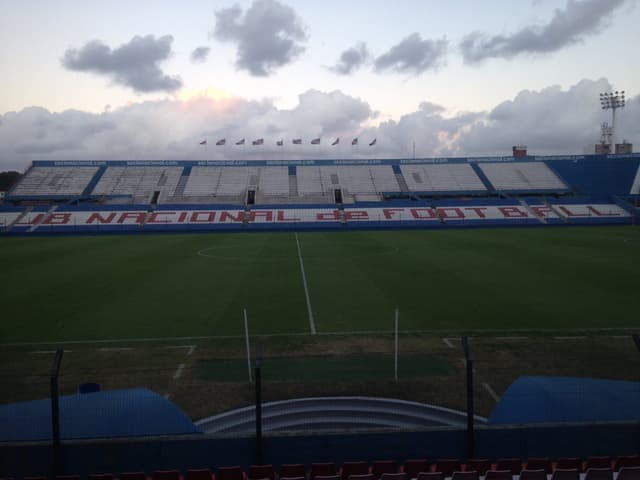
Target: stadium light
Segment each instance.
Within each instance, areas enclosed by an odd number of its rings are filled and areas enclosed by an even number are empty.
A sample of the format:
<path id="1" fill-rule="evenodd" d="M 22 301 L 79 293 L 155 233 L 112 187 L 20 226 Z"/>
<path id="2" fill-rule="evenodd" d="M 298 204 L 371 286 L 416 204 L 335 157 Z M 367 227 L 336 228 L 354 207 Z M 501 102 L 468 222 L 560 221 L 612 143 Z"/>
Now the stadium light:
<path id="1" fill-rule="evenodd" d="M 615 126 L 616 110 L 624 107 L 626 103 L 625 96 L 625 91 L 624 90 L 620 91 L 616 91 L 606 92 L 600 93 L 600 102 L 602 110 L 612 110 L 612 122 L 611 126 L 612 136 L 612 144 L 615 149 Z"/>

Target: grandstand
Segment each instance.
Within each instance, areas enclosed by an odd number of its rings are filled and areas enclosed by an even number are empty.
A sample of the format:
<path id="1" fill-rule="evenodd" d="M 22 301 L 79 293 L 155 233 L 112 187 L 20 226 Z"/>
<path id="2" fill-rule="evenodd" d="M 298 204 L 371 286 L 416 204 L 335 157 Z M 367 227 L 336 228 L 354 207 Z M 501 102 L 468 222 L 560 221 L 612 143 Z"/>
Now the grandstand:
<path id="1" fill-rule="evenodd" d="M 34 162 L 0 206 L 5 291 L 0 354 L 4 392 L 0 409 L 0 478 L 36 477 L 67 480 L 119 478 L 123 480 L 273 480 L 293 474 L 300 480 L 510 480 L 531 477 L 543 480 L 637 480 L 640 473 L 638 356 L 628 335 L 637 327 L 635 285 L 638 233 L 628 226 L 640 219 L 640 154 L 532 157 L 273 161 L 166 161 Z M 70 353 L 60 401 L 63 469 L 52 466 L 49 387 L 50 357 L 58 346 Z M 254 376 L 258 367 L 246 361 L 255 355 L 257 341 L 272 348 L 264 357 L 264 441 L 258 441 Z M 262 232 L 266 235 L 55 236 L 74 233 Z M 401 311 L 400 377 L 393 369 L 392 308 Z M 475 365 L 461 355 L 459 338 L 474 334 Z M 75 386 L 99 380 L 114 390 L 77 394 Z M 543 229 L 548 226 L 621 225 L 617 228 Z M 543 227 L 536 229 L 454 230 L 458 227 L 510 227 Z M 477 372 L 475 384 L 465 384 L 464 372 Z M 477 400 L 470 416 L 463 411 L 469 398 Z M 248 328 L 239 312 L 249 308 Z M 318 230 L 345 234 L 301 233 Z"/>
<path id="2" fill-rule="evenodd" d="M 395 228 L 400 227 L 443 228 L 455 226 L 622 224 L 636 222 L 640 155 L 627 154 L 602 156 L 500 157 L 399 160 L 236 161 L 56 162 L 36 161 L 8 194 L 0 211 L 0 224 L 3 233 L 37 233 L 97 231 L 155 231 L 276 229 L 305 228 Z"/>

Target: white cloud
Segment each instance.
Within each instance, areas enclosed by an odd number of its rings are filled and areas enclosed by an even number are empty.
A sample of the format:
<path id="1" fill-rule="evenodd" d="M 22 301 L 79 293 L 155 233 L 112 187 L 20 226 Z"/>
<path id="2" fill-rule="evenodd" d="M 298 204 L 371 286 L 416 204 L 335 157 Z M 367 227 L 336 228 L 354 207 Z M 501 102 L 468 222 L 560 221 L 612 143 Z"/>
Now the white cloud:
<path id="1" fill-rule="evenodd" d="M 32 107 L 0 116 L 0 156 L 3 160 L 3 169 L 25 169 L 32 160 L 124 160 L 147 159 L 187 160 L 200 159 L 262 159 L 329 158 L 411 157 L 413 142 L 418 156 L 508 155 L 513 144 L 525 143 L 532 154 L 560 154 L 583 153 L 584 145 L 594 145 L 599 140 L 599 124 L 609 119 L 609 113 L 600 110 L 598 94 L 611 88 L 606 78 L 595 81 L 584 80 L 566 90 L 555 85 L 538 91 L 522 91 L 513 99 L 503 102 L 488 112 L 466 112 L 448 115 L 444 107 L 425 101 L 413 112 L 374 127 L 368 126 L 377 116 L 368 103 L 339 91 L 325 92 L 310 90 L 299 95 L 297 105 L 290 109 L 279 109 L 269 100 L 251 101 L 236 97 L 222 100 L 200 97 L 185 101 L 171 100 L 141 102 L 96 114 L 74 110 L 52 113 L 42 108 Z M 640 142 L 640 96 L 629 99 L 625 108 L 618 113 L 618 139 Z M 236 147 L 232 143 L 245 137 L 248 145 L 255 138 L 265 138 L 264 147 Z M 357 148 L 352 148 L 348 139 L 358 135 L 362 140 Z M 220 148 L 212 145 L 220 138 L 227 138 L 227 146 Z M 309 140 L 321 135 L 321 146 L 309 146 Z M 303 146 L 291 146 L 291 139 L 303 137 Z M 340 144 L 332 148 L 328 143 L 336 137 L 342 137 Z M 377 137 L 377 145 L 370 148 L 365 144 Z M 285 140 L 285 148 L 276 146 L 276 140 Z M 197 145 L 205 138 L 209 141 L 207 147 Z"/>
<path id="2" fill-rule="evenodd" d="M 175 91 L 182 86 L 182 81 L 177 77 L 166 76 L 159 67 L 158 63 L 169 58 L 172 52 L 171 47 L 174 37 L 167 35 L 157 38 L 151 34 L 144 37 L 135 36 L 127 43 L 113 50 L 102 42 L 97 40 L 89 42 L 79 49 L 71 48 L 66 50 L 61 62 L 66 69 L 83 72 L 88 72 L 109 77 L 115 83 L 129 87 L 138 92 L 169 91 Z"/>
<path id="3" fill-rule="evenodd" d="M 348 75 L 355 72 L 369 60 L 370 56 L 366 44 L 362 42 L 342 52 L 338 61 L 335 65 L 329 69 L 341 75 Z"/>
<path id="4" fill-rule="evenodd" d="M 304 25 L 293 9 L 275 0 L 255 0 L 245 13 L 238 5 L 229 8 L 216 11 L 216 23 L 213 34 L 218 40 L 237 43 L 236 66 L 237 70 L 245 70 L 254 76 L 269 76 L 278 68 L 290 63 L 306 49 L 303 44 L 307 37 Z"/>
<path id="5" fill-rule="evenodd" d="M 191 51 L 190 59 L 192 63 L 202 63 L 206 61 L 209 55 L 210 51 L 210 47 L 204 46 L 200 46 Z"/>
<path id="6" fill-rule="evenodd" d="M 375 71 L 380 72 L 391 70 L 401 73 L 406 73 L 418 75 L 428 70 L 437 70 L 441 64 L 448 48 L 448 41 L 444 38 L 436 40 L 422 39 L 419 33 L 413 33 L 394 46 L 387 52 L 375 59 L 374 65 Z"/>
<path id="7" fill-rule="evenodd" d="M 582 42 L 585 37 L 596 34 L 605 28 L 612 12 L 627 0 L 568 0 L 565 9 L 556 9 L 549 23 L 542 25 L 533 25 L 527 26 L 511 34 L 503 35 L 489 35 L 485 33 L 477 32 L 469 33 L 459 45 L 466 63 L 476 63 L 489 58 L 504 58 L 509 59 L 522 54 L 542 54 L 556 51 L 570 45 Z"/>

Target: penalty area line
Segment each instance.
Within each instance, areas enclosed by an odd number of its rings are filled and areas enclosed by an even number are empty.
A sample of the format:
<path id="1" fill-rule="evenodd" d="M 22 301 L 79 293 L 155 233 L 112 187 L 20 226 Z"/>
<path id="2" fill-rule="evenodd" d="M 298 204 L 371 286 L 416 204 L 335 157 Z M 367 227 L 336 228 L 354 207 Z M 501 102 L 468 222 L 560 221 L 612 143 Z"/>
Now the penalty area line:
<path id="1" fill-rule="evenodd" d="M 301 249 L 298 237 L 297 232 L 294 232 L 297 248 L 304 290 L 307 308 L 308 313 L 308 317 L 311 334 L 315 335 L 317 333 L 312 311 L 309 292 L 308 289 L 304 267 Z"/>
<path id="2" fill-rule="evenodd" d="M 499 402 L 500 398 L 489 384 L 483 381 L 482 385 L 483 387 L 496 403 Z"/>

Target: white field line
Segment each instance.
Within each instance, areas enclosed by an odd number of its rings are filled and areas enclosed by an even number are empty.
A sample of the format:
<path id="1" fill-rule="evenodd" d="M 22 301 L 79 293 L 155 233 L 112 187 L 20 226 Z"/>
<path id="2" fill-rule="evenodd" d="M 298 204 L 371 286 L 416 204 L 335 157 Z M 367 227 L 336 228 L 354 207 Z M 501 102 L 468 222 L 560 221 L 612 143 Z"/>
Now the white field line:
<path id="1" fill-rule="evenodd" d="M 133 349 L 130 347 L 103 347 L 98 349 L 98 351 L 105 352 L 112 352 L 129 351 Z"/>
<path id="2" fill-rule="evenodd" d="M 187 353 L 187 356 L 191 356 L 194 352 L 196 348 L 196 345 L 191 345 Z"/>
<path id="3" fill-rule="evenodd" d="M 185 365 L 184 363 L 181 363 L 178 367 L 176 371 L 173 376 L 173 379 L 179 379 L 182 375 Z"/>
<path id="4" fill-rule="evenodd" d="M 553 338 L 556 340 L 583 340 L 587 338 L 586 336 L 554 336 Z"/>
<path id="5" fill-rule="evenodd" d="M 39 351 L 34 351 L 28 352 L 31 354 L 55 354 L 56 352 L 56 350 L 37 350 Z M 72 350 L 64 350 L 64 353 L 72 353 Z"/>
<path id="6" fill-rule="evenodd" d="M 500 336 L 498 337 L 494 337 L 495 340 L 516 341 L 527 340 L 530 338 L 526 336 Z"/>
<path id="7" fill-rule="evenodd" d="M 442 340 L 449 348 L 454 349 L 454 345 L 451 342 L 449 338 L 443 338 Z"/>
<path id="8" fill-rule="evenodd" d="M 191 349 L 195 348 L 195 345 L 173 345 L 171 346 L 165 346 L 160 348 L 165 349 L 189 349 L 191 352 Z"/>
<path id="9" fill-rule="evenodd" d="M 465 358 L 461 358 L 460 360 L 462 363 L 463 367 L 467 368 L 466 367 L 467 363 Z M 476 367 L 472 368 L 472 372 L 475 373 L 476 373 L 476 368 L 474 368 Z"/>
<path id="10" fill-rule="evenodd" d="M 308 317 L 311 334 L 315 335 L 317 333 L 312 311 L 309 293 L 306 278 L 303 261 L 300 244 L 299 243 L 297 232 L 295 232 L 295 236 L 297 247 L 299 260 L 303 283 L 308 313 Z"/>
<path id="11" fill-rule="evenodd" d="M 233 335 L 188 336 L 172 337 L 154 337 L 89 340 L 44 341 L 34 342 L 12 342 L 0 344 L 0 347 L 16 347 L 66 345 L 88 345 L 95 344 L 128 343 L 171 342 L 225 339 L 242 339 L 245 335 Z M 498 329 L 454 329 L 448 330 L 417 329 L 413 330 L 399 330 L 399 334 L 424 334 L 438 336 L 444 334 L 476 334 L 483 335 L 510 332 L 537 334 L 560 332 L 567 332 L 572 329 L 514 329 L 510 330 Z M 335 336 L 362 335 L 392 335 L 394 330 L 355 330 L 351 331 L 320 332 L 316 335 Z M 617 328 L 578 328 L 573 330 L 583 333 L 604 333 L 614 331 L 626 331 L 633 332 L 637 331 L 639 327 L 621 327 Z M 273 337 L 308 336 L 309 332 L 290 332 L 288 333 L 265 333 L 255 334 L 261 337 Z M 620 338 L 632 338 L 628 336 L 616 336 Z"/>
<path id="12" fill-rule="evenodd" d="M 495 402 L 499 402 L 500 398 L 488 383 L 485 382 L 481 384 L 483 387 L 494 400 Z"/>

